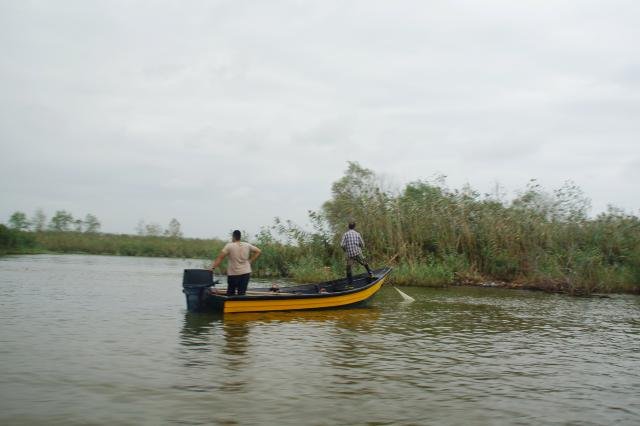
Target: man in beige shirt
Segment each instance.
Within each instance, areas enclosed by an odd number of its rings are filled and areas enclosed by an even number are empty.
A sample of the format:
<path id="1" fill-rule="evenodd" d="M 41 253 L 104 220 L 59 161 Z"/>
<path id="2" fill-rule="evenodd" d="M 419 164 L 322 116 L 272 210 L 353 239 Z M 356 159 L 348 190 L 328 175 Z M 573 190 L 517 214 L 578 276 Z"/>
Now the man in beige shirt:
<path id="1" fill-rule="evenodd" d="M 246 242 L 241 242 L 241 232 L 238 230 L 234 230 L 232 236 L 232 242 L 226 244 L 212 264 L 211 269 L 212 270 L 218 267 L 225 257 L 229 257 L 227 268 L 227 278 L 228 286 L 226 296 L 239 295 L 244 295 L 247 289 L 251 272 L 251 264 L 262 254 L 260 249 Z"/>

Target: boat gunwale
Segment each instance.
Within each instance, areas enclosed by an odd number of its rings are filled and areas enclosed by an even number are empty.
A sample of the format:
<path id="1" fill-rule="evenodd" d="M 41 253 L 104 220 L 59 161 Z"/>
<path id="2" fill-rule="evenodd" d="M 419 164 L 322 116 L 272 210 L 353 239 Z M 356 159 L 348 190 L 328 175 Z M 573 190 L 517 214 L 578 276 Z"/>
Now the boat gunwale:
<path id="1" fill-rule="evenodd" d="M 392 267 L 385 267 L 378 270 L 383 273 L 374 280 L 364 286 L 344 291 L 338 292 L 307 294 L 285 294 L 277 293 L 266 295 L 244 295 L 240 296 L 236 295 L 232 296 L 228 296 L 219 294 L 209 294 L 208 298 L 222 302 L 229 301 L 234 301 L 238 302 L 245 301 L 268 300 L 312 299 L 313 298 L 329 298 L 358 293 L 366 290 L 375 285 L 381 280 L 385 278 L 391 271 Z M 338 279 L 309 285 L 319 285 L 342 282 L 347 279 Z"/>

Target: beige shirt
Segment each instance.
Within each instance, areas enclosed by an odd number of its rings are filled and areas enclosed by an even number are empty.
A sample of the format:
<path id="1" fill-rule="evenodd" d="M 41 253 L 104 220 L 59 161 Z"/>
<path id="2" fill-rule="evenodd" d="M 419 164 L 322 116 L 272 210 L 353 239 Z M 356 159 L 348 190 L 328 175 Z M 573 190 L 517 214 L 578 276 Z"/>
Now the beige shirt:
<path id="1" fill-rule="evenodd" d="M 251 273 L 251 265 L 249 261 L 251 251 L 257 250 L 256 247 L 246 242 L 230 242 L 225 245 L 222 251 L 228 258 L 227 275 L 241 275 Z"/>

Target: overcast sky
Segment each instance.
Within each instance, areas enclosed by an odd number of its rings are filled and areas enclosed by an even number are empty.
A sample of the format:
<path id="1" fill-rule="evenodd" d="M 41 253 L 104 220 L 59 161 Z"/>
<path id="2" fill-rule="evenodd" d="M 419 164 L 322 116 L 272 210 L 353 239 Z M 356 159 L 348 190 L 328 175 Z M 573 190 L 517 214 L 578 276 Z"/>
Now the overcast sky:
<path id="1" fill-rule="evenodd" d="M 106 232 L 133 233 L 139 219 L 166 225 L 172 217 L 178 218 L 187 237 L 226 236 L 234 227 L 254 232 L 277 216 L 305 224 L 307 209 L 317 209 L 330 195 L 330 184 L 341 177 L 350 160 L 372 169 L 396 185 L 444 173 L 453 189 L 466 184 L 486 193 L 499 181 L 511 195 L 534 177 L 549 191 L 572 179 L 592 200 L 594 214 L 610 203 L 637 214 L 640 208 L 640 6 L 638 0 L 332 1 L 50 1 L 0 0 L 0 222 L 5 222 L 13 211 L 43 208 L 50 217 L 55 210 L 65 209 L 80 217 L 91 212 L 99 217 Z"/>

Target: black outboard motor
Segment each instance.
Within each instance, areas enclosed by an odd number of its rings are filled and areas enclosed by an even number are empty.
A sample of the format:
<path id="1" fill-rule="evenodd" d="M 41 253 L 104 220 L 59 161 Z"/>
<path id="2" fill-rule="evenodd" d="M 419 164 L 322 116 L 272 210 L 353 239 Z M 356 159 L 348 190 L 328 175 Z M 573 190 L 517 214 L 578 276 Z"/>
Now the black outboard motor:
<path id="1" fill-rule="evenodd" d="M 192 312 L 200 310 L 202 306 L 204 291 L 219 282 L 213 280 L 213 273 L 211 270 L 201 269 L 185 269 L 183 276 L 183 292 L 186 297 L 187 309 Z"/>

